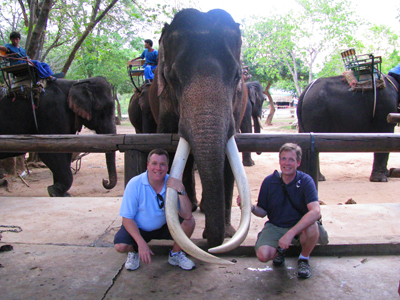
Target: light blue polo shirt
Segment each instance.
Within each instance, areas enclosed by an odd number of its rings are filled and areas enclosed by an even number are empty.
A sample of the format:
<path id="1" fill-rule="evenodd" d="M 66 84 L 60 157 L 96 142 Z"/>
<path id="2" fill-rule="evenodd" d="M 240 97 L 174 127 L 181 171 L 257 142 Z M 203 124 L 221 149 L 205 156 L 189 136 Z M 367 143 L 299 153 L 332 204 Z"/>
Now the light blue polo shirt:
<path id="1" fill-rule="evenodd" d="M 163 209 L 160 209 L 157 199 L 157 194 L 149 183 L 148 178 L 148 173 L 147 171 L 132 178 L 128 183 L 125 189 L 120 209 L 120 216 L 126 218 L 134 220 L 139 228 L 145 231 L 152 231 L 161 228 L 166 223 L 165 208 L 165 204 Z M 169 176 L 167 173 L 165 180 L 164 185 L 160 194 L 165 201 L 166 189 L 166 182 Z"/>

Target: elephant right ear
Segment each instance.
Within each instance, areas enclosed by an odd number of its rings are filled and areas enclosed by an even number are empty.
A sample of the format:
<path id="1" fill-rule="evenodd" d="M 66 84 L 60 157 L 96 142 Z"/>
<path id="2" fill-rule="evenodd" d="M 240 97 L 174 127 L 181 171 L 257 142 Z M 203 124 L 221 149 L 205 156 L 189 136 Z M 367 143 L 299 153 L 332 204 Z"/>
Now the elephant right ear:
<path id="1" fill-rule="evenodd" d="M 69 108 L 76 114 L 81 117 L 89 121 L 91 120 L 92 116 L 93 105 L 94 101 L 92 92 L 90 89 L 89 84 L 90 84 L 89 80 L 85 80 L 77 83 L 73 84 L 69 92 L 68 97 Z"/>
<path id="2" fill-rule="evenodd" d="M 157 92 L 157 96 L 160 96 L 164 89 L 166 85 L 166 81 L 164 76 L 165 60 L 165 56 L 163 42 L 162 36 L 160 39 L 158 57 L 157 76 L 157 85 L 158 87 Z"/>

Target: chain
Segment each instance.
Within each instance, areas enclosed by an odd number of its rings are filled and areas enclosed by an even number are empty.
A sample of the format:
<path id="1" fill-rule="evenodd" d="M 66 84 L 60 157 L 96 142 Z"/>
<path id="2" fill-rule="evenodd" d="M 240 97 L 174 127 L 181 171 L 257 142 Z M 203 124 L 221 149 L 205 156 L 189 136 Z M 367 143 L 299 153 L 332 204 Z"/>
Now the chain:
<path id="1" fill-rule="evenodd" d="M 22 228 L 20 226 L 6 225 L 0 225 L 0 233 L 5 232 L 13 232 L 18 233 L 22 231 Z M 11 228 L 9 229 L 1 229 L 3 228 Z"/>

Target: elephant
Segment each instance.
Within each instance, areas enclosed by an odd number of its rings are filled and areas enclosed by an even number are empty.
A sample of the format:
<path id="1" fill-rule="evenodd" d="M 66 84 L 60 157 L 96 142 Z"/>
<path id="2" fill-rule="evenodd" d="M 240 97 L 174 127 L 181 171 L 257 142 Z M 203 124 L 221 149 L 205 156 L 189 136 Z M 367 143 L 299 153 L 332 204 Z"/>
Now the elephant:
<path id="1" fill-rule="evenodd" d="M 130 100 L 128 108 L 128 113 L 131 124 L 134 126 L 136 133 L 157 133 L 157 124 L 154 118 L 150 107 L 149 98 L 149 84 L 145 84 L 138 89 L 136 89 Z"/>
<path id="2" fill-rule="evenodd" d="M 386 87 L 381 89 L 376 89 L 376 104 L 373 90 L 353 91 L 343 76 L 339 76 L 324 78 L 320 78 L 308 85 L 299 98 L 297 112 L 299 132 L 338 133 L 393 133 L 395 124 L 391 124 L 387 122 L 387 114 L 398 112 L 399 96 L 399 84 L 393 77 L 382 74 Z M 374 153 L 374 159 L 372 171 L 370 177 L 370 181 L 375 182 L 386 182 L 388 174 L 387 164 L 389 153 Z M 303 156 L 303 160 L 300 167 L 301 170 L 308 170 L 307 158 Z M 325 180 L 324 176 L 320 174 L 319 180 Z"/>
<path id="3" fill-rule="evenodd" d="M 262 114 L 262 107 L 265 97 L 261 84 L 258 81 L 246 82 L 246 86 L 248 91 L 248 100 L 245 112 L 240 127 L 240 133 L 253 133 L 252 119 L 254 124 L 254 133 L 260 133 L 262 126 L 261 120 Z M 245 166 L 252 166 L 255 164 L 251 157 L 251 152 L 242 152 L 243 164 Z M 261 154 L 260 152 L 256 154 Z"/>
<path id="4" fill-rule="evenodd" d="M 247 102 L 247 93 L 242 74 L 240 55 L 241 49 L 241 35 L 239 26 L 227 12 L 217 9 L 204 13 L 194 9 L 184 9 L 177 13 L 171 23 L 164 26 L 159 42 L 158 65 L 149 91 L 148 98 L 152 114 L 156 123 L 157 133 L 178 133 L 181 138 L 177 149 L 184 147 L 187 156 L 190 146 L 191 154 L 188 158 L 183 155 L 186 166 L 183 176 L 185 188 L 188 188 L 184 178 L 192 179 L 193 162 L 197 167 L 202 185 L 202 197 L 201 204 L 204 209 L 206 221 L 203 237 L 207 238 L 208 245 L 212 247 L 209 252 L 218 253 L 228 251 L 238 246 L 247 234 L 250 217 L 250 195 L 247 182 L 234 138 L 235 133 L 239 132 L 239 127 L 244 114 Z M 242 221 L 236 233 L 231 224 L 231 210 L 234 182 L 234 176 L 239 183 L 238 188 L 242 198 Z M 182 240 L 182 234 L 170 232 L 184 250 L 201 260 L 209 261 L 194 244 Z M 146 112 L 129 111 L 131 122 L 135 125 L 134 115 L 142 117 L 142 122 L 135 126 L 141 126 L 149 120 Z M 178 220 L 173 217 L 174 213 L 166 209 L 168 227 L 172 229 Z M 130 109 L 139 108 L 138 103 L 145 103 L 148 99 L 137 99 L 137 95 L 131 100 Z M 233 234 L 232 240 L 220 246 L 226 235 Z M 170 172 L 173 174 L 174 164 L 182 158 L 176 155 Z M 169 197 L 171 193 L 167 190 L 166 206 L 170 202 Z M 183 173 L 183 168 L 177 171 L 178 176 Z M 188 192 L 189 197 L 195 197 L 192 193 Z M 143 117 L 148 120 L 143 123 Z"/>
<path id="5" fill-rule="evenodd" d="M 30 97 L 9 94 L 0 99 L 0 135 L 35 134 L 74 134 L 80 131 L 83 125 L 99 134 L 116 134 L 115 115 L 115 107 L 109 83 L 102 77 L 94 77 L 89 79 L 79 80 L 71 80 L 59 79 L 48 83 L 35 102 L 35 109 L 33 113 Z M 68 192 L 73 182 L 73 176 L 70 168 L 72 153 L 39 153 L 40 158 L 53 173 L 53 184 L 47 188 L 49 195 L 53 197 L 70 196 Z M 103 179 L 103 186 L 107 189 L 112 189 L 117 184 L 117 177 L 115 161 L 115 151 L 106 154 L 106 161 L 109 179 Z M 0 159 L 20 155 L 24 153 L 0 153 Z M 37 127 L 35 123 L 36 117 Z"/>

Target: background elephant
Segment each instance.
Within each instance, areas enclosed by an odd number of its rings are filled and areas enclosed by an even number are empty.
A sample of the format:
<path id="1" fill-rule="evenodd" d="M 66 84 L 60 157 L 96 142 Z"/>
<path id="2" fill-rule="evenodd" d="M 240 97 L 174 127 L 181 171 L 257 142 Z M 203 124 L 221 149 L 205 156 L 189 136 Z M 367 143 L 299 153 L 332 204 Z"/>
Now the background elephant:
<path id="1" fill-rule="evenodd" d="M 308 86 L 301 95 L 298 103 L 297 112 L 299 127 L 299 132 L 358 133 L 393 133 L 395 124 L 388 123 L 386 119 L 388 114 L 397 112 L 399 97 L 398 90 L 400 85 L 390 76 L 384 75 L 386 86 L 384 89 L 377 89 L 376 106 L 374 104 L 374 94 L 372 90 L 356 91 L 352 91 L 346 80 L 341 76 L 325 78 L 320 78 Z M 374 159 L 372 172 L 370 177 L 370 181 L 387 181 L 388 170 L 387 169 L 387 164 L 389 153 L 374 153 Z M 308 170 L 307 157 L 303 157 L 301 168 L 303 170 Z M 326 180 L 322 175 L 321 180 Z"/>
<path id="2" fill-rule="evenodd" d="M 192 154 L 197 166 L 203 188 L 202 203 L 206 218 L 206 226 L 203 236 L 207 237 L 209 246 L 216 246 L 222 243 L 226 233 L 231 236 L 235 231 L 230 223 L 232 198 L 234 181 L 232 172 L 225 154 L 227 141 L 238 131 L 247 101 L 247 94 L 242 75 L 240 56 L 241 46 L 241 37 L 239 26 L 228 13 L 222 10 L 214 10 L 204 13 L 194 9 L 184 9 L 177 14 L 170 25 L 166 24 L 163 29 L 159 49 L 159 61 L 149 95 L 150 107 L 156 122 L 158 133 L 179 133 L 190 145 Z M 183 179 L 192 180 L 193 164 L 188 158 Z M 196 203 L 193 183 L 193 192 L 188 194 L 192 201 Z M 138 107 L 135 99 L 129 108 Z M 191 184 L 184 182 L 186 189 L 190 188 Z M 129 111 L 130 118 L 136 113 Z"/>
<path id="3" fill-rule="evenodd" d="M 99 134 L 116 134 L 114 102 L 111 95 L 111 89 L 109 83 L 101 76 L 77 81 L 59 79 L 52 82 L 48 82 L 46 87 L 35 104 L 38 129 L 36 128 L 30 99 L 13 95 L 0 98 L 0 134 L 4 135 L 25 134 L 74 134 L 82 129 L 83 125 Z M 48 187 L 49 196 L 67 196 L 73 181 L 72 173 L 70 167 L 72 153 L 40 153 L 39 157 L 53 173 L 53 185 Z M 103 180 L 103 186 L 109 190 L 117 184 L 117 178 L 115 162 L 115 152 L 106 153 L 106 159 L 109 176 L 109 180 Z M 24 153 L 0 153 L 0 159 L 18 155 Z"/>
<path id="4" fill-rule="evenodd" d="M 128 113 L 130 121 L 135 128 L 136 133 L 157 133 L 157 124 L 152 114 L 149 102 L 149 91 L 150 85 L 144 84 L 140 89 L 135 91 L 130 100 L 128 108 Z"/>
<path id="5" fill-rule="evenodd" d="M 252 82 L 246 82 L 246 86 L 248 91 L 248 100 L 244 116 L 241 123 L 240 128 L 241 133 L 253 133 L 252 119 L 254 126 L 254 133 L 260 133 L 261 127 L 262 107 L 265 97 L 261 84 L 257 80 Z M 242 154 L 244 166 L 252 166 L 255 164 L 251 157 L 251 152 L 243 152 Z M 261 154 L 260 152 L 256 154 Z"/>

